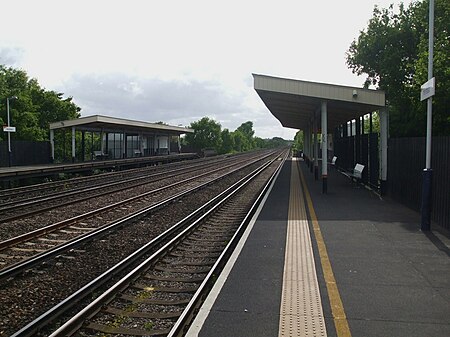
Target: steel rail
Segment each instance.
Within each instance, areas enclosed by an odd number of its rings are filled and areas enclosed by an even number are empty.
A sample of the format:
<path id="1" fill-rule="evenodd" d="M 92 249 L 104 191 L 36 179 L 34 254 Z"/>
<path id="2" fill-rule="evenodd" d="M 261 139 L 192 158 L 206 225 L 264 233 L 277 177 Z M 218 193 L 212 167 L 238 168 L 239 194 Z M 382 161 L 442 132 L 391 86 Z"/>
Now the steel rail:
<path id="1" fill-rule="evenodd" d="M 82 199 L 72 200 L 60 203 L 61 204 L 47 206 L 39 209 L 3 218 L 0 218 L 0 222 L 7 222 L 19 219 L 53 209 L 60 207 L 65 206 L 82 201 L 85 201 L 93 198 L 100 197 L 106 194 L 110 194 L 112 192 L 117 192 L 131 188 L 128 186 L 121 189 L 114 191 L 110 191 L 106 192 L 96 195 L 92 195 Z M 224 168 L 230 167 L 239 163 L 239 162 L 246 161 L 244 160 L 235 162 L 225 166 L 219 169 L 211 171 L 208 174 L 212 172 L 218 171 Z M 51 199 L 49 198 L 43 201 L 48 201 Z M 145 193 L 140 196 L 146 195 Z M 247 158 L 246 160 L 250 160 Z"/>
<path id="2" fill-rule="evenodd" d="M 109 233 L 109 231 L 114 230 L 139 217 L 164 206 L 186 195 L 216 182 L 254 163 L 247 163 L 247 164 L 222 175 L 211 181 L 209 181 L 198 186 L 179 193 L 156 204 L 138 211 L 121 219 L 115 221 L 90 232 L 81 235 L 62 244 L 55 247 L 50 250 L 37 254 L 30 258 L 0 270 L 0 280 L 7 278 L 19 273 L 63 252 L 76 247 L 86 242 L 100 237 Z M 0 248 L 4 249 L 4 247 L 13 245 L 13 241 L 21 239 L 22 242 L 27 239 L 36 237 L 36 234 L 42 235 L 80 220 L 98 213 L 106 209 L 110 209 L 144 196 L 140 195 L 90 212 L 43 228 L 33 232 L 27 233 L 19 237 L 4 241 L 0 244 Z M 180 185 L 188 181 L 198 179 L 199 177 L 211 174 L 211 172 L 208 172 L 186 180 L 186 181 L 175 183 L 161 188 L 158 190 L 164 190 L 172 187 L 176 185 Z M 157 190 L 148 192 L 148 194 L 157 192 Z M 268 156 L 265 157 L 256 161 L 264 160 Z M 222 167 L 216 171 L 222 170 Z"/>
<path id="3" fill-rule="evenodd" d="M 92 302 L 50 335 L 49 337 L 71 336 L 80 329 L 86 320 L 91 318 L 97 314 L 105 304 L 114 299 L 116 295 L 128 287 L 130 283 L 136 279 L 151 265 L 164 255 L 174 246 L 180 242 L 185 237 L 194 230 L 201 221 L 208 216 L 233 195 L 239 191 L 243 186 L 260 173 L 263 169 L 260 167 L 233 186 L 233 190 L 222 198 L 218 203 L 211 208 L 199 218 L 185 228 L 178 234 L 144 261 Z M 264 168 L 270 165 L 273 161 L 263 165 Z M 230 247 L 230 242 L 226 247 Z"/>
<path id="4" fill-rule="evenodd" d="M 188 225 L 194 219 L 218 203 L 223 197 L 231 192 L 235 186 L 259 169 L 259 168 L 237 182 L 190 214 L 170 228 L 152 240 L 123 260 L 90 282 L 49 310 L 34 320 L 12 335 L 11 337 L 26 337 L 33 336 L 41 329 L 54 321 L 77 303 L 97 289 L 119 273 L 133 265 L 146 254 L 159 247 L 162 243 Z"/>
<path id="5" fill-rule="evenodd" d="M 199 168 L 205 168 L 216 165 L 220 161 L 203 163 L 196 163 L 187 167 L 175 168 L 161 172 L 150 172 L 140 171 L 141 175 L 118 181 L 100 181 L 100 183 L 89 187 L 84 186 L 55 192 L 47 196 L 36 196 L 24 199 L 14 200 L 0 203 L 0 212 L 17 208 L 19 208 L 36 203 L 49 201 L 60 198 L 78 194 L 84 192 L 94 191 L 104 187 L 111 187 L 123 184 L 135 182 L 150 179 L 169 174 L 181 172 L 185 172 L 188 173 L 194 171 Z M 131 186 L 129 184 L 125 189 L 140 185 L 139 183 Z M 119 191 L 123 189 L 117 189 L 111 192 Z M 173 175 L 164 178 L 169 179 Z M 119 177 L 124 175 L 122 173 Z"/>
<path id="6" fill-rule="evenodd" d="M 86 176 L 76 177 L 65 180 L 52 181 L 48 182 L 1 190 L 0 191 L 0 201 L 8 197 L 13 197 L 30 191 L 54 189 L 66 185 L 74 185 L 80 183 L 86 183 L 97 180 L 102 180 L 130 174 L 138 174 L 147 171 L 157 171 L 161 166 L 157 165 L 148 166 L 130 169 L 120 171 L 106 172 L 98 174 Z M 226 157 L 223 154 L 223 156 L 194 159 L 189 160 L 189 164 L 194 163 L 207 162 L 218 158 L 222 159 Z M 171 162 L 163 166 L 165 168 L 183 165 L 184 161 L 179 161 L 175 162 Z"/>
<path id="7" fill-rule="evenodd" d="M 287 157 L 289 152 L 286 152 L 279 166 L 266 183 L 259 195 L 251 207 L 246 216 L 241 223 L 233 236 L 205 278 L 180 316 L 175 323 L 167 337 L 182 337 L 187 331 L 189 325 L 195 317 L 196 313 L 214 284 L 217 276 L 222 270 L 238 243 L 260 204 L 264 198 L 270 187 L 274 182 L 279 174 Z"/>
<path id="8" fill-rule="evenodd" d="M 141 185 L 143 180 L 151 180 L 147 183 L 152 183 L 157 176 L 164 176 L 165 179 L 169 179 L 181 171 L 181 172 L 188 173 L 196 170 L 200 168 L 205 169 L 212 166 L 217 165 L 217 162 L 212 162 L 205 165 L 203 163 L 188 167 L 178 168 L 162 172 L 154 173 L 150 175 L 140 176 L 118 181 L 104 183 L 89 187 L 83 187 L 72 189 L 69 191 L 59 191 L 47 196 L 38 196 L 26 199 L 8 202 L 0 204 L 0 213 L 4 211 L 10 211 L 14 209 L 21 208 L 31 205 L 34 205 L 71 196 L 93 191 L 100 190 L 101 188 L 105 188 L 123 185 L 126 185 L 110 191 L 100 193 L 89 196 L 84 200 L 95 197 L 104 195 L 106 193 L 113 193 L 132 188 Z M 126 184 L 132 183 L 131 185 L 127 185 Z M 169 176 L 165 176 L 165 175 L 169 174 Z"/>

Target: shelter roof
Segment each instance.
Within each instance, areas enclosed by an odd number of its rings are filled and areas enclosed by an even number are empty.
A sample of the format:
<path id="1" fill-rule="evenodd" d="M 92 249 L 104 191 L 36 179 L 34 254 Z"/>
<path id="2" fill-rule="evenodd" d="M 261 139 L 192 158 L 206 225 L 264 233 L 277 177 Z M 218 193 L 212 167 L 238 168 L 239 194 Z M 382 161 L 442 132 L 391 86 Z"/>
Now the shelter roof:
<path id="1" fill-rule="evenodd" d="M 50 129 L 53 130 L 74 127 L 79 130 L 91 131 L 122 132 L 125 130 L 127 132 L 167 132 L 171 134 L 178 134 L 193 133 L 193 130 L 185 127 L 173 126 L 162 124 L 131 120 L 127 119 L 96 115 L 84 117 L 76 119 L 61 121 L 50 124 Z"/>
<path id="2" fill-rule="evenodd" d="M 333 128 L 338 126 L 358 117 L 377 110 L 385 106 L 385 93 L 380 90 L 375 90 L 330 84 L 282 78 L 264 75 L 253 74 L 254 80 L 254 88 L 264 103 L 273 115 L 280 121 L 283 126 L 298 129 L 305 129 L 311 120 L 313 115 L 318 112 L 318 116 L 320 119 L 320 109 L 322 100 L 327 102 L 328 127 Z"/>

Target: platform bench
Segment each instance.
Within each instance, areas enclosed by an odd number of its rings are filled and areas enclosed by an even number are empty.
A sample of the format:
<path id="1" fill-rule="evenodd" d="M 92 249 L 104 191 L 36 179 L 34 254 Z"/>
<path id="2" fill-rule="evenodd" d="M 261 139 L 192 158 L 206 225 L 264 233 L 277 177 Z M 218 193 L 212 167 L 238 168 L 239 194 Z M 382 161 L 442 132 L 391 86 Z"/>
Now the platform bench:
<path id="1" fill-rule="evenodd" d="M 365 166 L 358 163 L 357 163 L 354 168 L 352 173 L 349 173 L 348 176 L 353 180 L 351 181 L 355 180 L 356 182 L 360 182 L 362 178 L 362 173 L 365 167 Z"/>
<path id="2" fill-rule="evenodd" d="M 337 157 L 335 156 L 334 155 L 330 163 L 331 166 L 336 167 L 336 163 Z"/>
<path id="3" fill-rule="evenodd" d="M 106 154 L 101 151 L 93 151 L 94 157 L 94 159 L 104 159 L 108 157 L 108 154 Z"/>

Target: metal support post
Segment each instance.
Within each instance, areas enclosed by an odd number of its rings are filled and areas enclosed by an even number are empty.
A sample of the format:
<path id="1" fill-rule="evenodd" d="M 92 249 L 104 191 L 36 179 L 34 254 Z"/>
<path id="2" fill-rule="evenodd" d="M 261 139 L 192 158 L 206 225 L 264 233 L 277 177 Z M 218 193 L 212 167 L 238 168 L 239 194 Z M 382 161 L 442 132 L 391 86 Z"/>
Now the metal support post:
<path id="1" fill-rule="evenodd" d="M 75 143 L 75 127 L 72 127 L 72 141 L 71 139 L 72 147 L 72 163 L 76 162 L 75 161 L 76 154 Z"/>
<path id="2" fill-rule="evenodd" d="M 317 182 L 318 178 L 318 149 L 319 149 L 317 136 L 318 130 L 318 118 L 315 112 L 313 121 L 314 125 L 314 177 Z"/>
<path id="3" fill-rule="evenodd" d="M 379 111 L 380 115 L 380 133 L 381 155 L 381 160 L 380 162 L 381 166 L 380 175 L 381 173 L 380 186 L 380 191 L 381 195 L 385 195 L 387 187 L 387 161 L 388 139 L 388 109 L 389 108 L 385 107 Z"/>
<path id="4" fill-rule="evenodd" d="M 423 172 L 422 198 L 421 209 L 421 231 L 429 231 L 431 228 L 431 214 L 432 192 L 432 178 L 433 174 L 431 167 L 431 154 L 432 132 L 432 97 L 427 98 L 427 122 L 426 145 L 426 166 Z M 433 66 L 434 32 L 434 0 L 430 0 L 429 7 L 429 44 L 428 67 L 428 80 L 433 79 Z"/>
<path id="5" fill-rule="evenodd" d="M 327 136 L 328 135 L 327 128 L 327 103 L 328 102 L 324 101 L 321 104 L 321 120 L 322 142 L 322 183 L 323 181 L 322 188 L 322 193 L 325 194 L 327 193 L 327 176 L 328 160 L 327 149 L 328 145 Z"/>

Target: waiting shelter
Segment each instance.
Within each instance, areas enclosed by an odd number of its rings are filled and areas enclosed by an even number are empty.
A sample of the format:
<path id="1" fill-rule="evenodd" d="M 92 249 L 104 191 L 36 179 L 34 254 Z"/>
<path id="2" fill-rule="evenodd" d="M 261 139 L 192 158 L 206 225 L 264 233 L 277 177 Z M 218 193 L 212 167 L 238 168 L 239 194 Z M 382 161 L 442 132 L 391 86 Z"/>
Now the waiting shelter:
<path id="1" fill-rule="evenodd" d="M 322 168 L 323 193 L 327 193 L 328 163 L 333 155 L 333 151 L 328 150 L 333 148 L 332 134 L 345 135 L 352 134 L 353 129 L 356 136 L 361 134 L 361 126 L 362 116 L 370 114 L 374 111 L 379 111 L 380 117 L 380 168 L 375 172 L 379 172 L 379 179 L 382 193 L 387 179 L 387 151 L 388 129 L 388 112 L 385 102 L 385 93 L 380 90 L 376 90 L 290 79 L 263 75 L 253 74 L 254 80 L 254 88 L 264 103 L 270 111 L 281 123 L 285 127 L 304 130 L 304 153 L 306 161 L 318 180 L 318 161 L 321 154 Z M 318 134 L 321 138 L 321 153 L 319 153 Z M 349 151 L 355 151 L 355 147 L 349 147 Z M 347 152 L 345 156 L 350 156 Z"/>
<path id="2" fill-rule="evenodd" d="M 191 133 L 194 131 L 188 128 L 163 124 L 138 121 L 98 115 L 94 115 L 75 119 L 56 122 L 50 124 L 50 132 L 51 154 L 53 160 L 55 160 L 55 150 L 57 142 L 61 142 L 59 148 L 63 148 L 61 156 L 65 157 L 66 151 L 66 134 L 68 130 L 71 135 L 70 139 L 71 157 L 73 163 L 78 159 L 82 161 L 88 160 L 115 159 L 129 158 L 140 156 L 149 156 L 175 153 L 179 153 L 181 149 L 180 136 L 187 133 Z M 63 134 L 57 137 L 54 132 L 60 132 Z"/>

